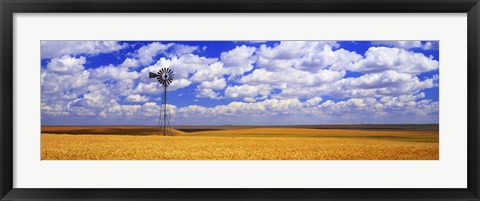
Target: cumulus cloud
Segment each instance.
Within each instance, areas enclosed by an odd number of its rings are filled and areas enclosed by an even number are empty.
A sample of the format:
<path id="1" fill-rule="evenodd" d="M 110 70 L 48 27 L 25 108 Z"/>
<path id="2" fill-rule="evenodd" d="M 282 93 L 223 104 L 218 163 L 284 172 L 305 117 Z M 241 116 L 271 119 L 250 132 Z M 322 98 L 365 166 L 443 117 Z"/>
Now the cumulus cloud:
<path id="1" fill-rule="evenodd" d="M 196 97 L 201 98 L 205 98 L 216 99 L 223 98 L 220 94 L 220 93 L 213 91 L 216 90 L 220 90 L 225 88 L 227 84 L 225 78 L 215 78 L 214 80 L 210 81 L 205 81 L 198 85 L 196 89 L 197 95 Z"/>
<path id="2" fill-rule="evenodd" d="M 142 82 L 138 84 L 134 91 L 134 93 L 151 94 L 156 94 L 160 93 L 162 88 L 161 87 L 158 82 L 142 83 Z"/>
<path id="3" fill-rule="evenodd" d="M 365 58 L 357 62 L 352 65 L 347 67 L 348 70 L 357 72 L 368 73 L 372 73 L 384 71 L 389 70 L 394 70 L 401 73 L 417 74 L 430 71 L 435 70 L 439 68 L 439 62 L 435 60 L 431 57 L 428 57 L 421 53 L 417 53 L 410 51 L 402 49 L 397 48 L 381 47 L 370 47 L 365 54 Z"/>
<path id="4" fill-rule="evenodd" d="M 264 68 L 271 71 L 280 71 L 293 66 L 298 63 L 301 63 L 303 58 L 308 59 L 313 60 L 314 54 L 318 57 L 325 56 L 329 54 L 322 54 L 324 50 L 331 50 L 331 47 L 336 47 L 339 45 L 335 42 L 331 41 L 283 41 L 276 46 L 272 47 L 265 45 L 261 45 L 256 54 L 257 59 L 256 63 L 259 67 Z M 317 70 L 325 66 L 315 65 L 312 64 Z M 309 63 L 307 60 L 305 64 Z M 322 63 L 323 61 L 317 61 Z"/>
<path id="5" fill-rule="evenodd" d="M 47 65 L 47 70 L 57 73 L 66 74 L 75 73 L 83 70 L 85 66 L 83 66 L 86 62 L 85 57 L 81 57 L 77 58 L 68 56 L 64 56 L 60 58 L 55 58 L 50 61 Z"/>
<path id="6" fill-rule="evenodd" d="M 196 55 L 191 54 L 187 54 L 180 57 L 175 57 L 168 59 L 163 57 L 158 60 L 154 65 L 147 67 L 141 70 L 142 75 L 146 80 L 148 77 L 148 72 L 158 72 L 162 68 L 171 68 L 174 72 L 176 78 L 187 79 L 198 70 L 203 68 L 207 68 L 211 64 L 217 61 L 217 59 L 203 57 Z"/>
<path id="7" fill-rule="evenodd" d="M 320 97 L 313 97 L 315 98 L 311 98 L 306 101 L 306 106 L 310 106 L 309 107 L 318 105 L 322 100 L 322 98 Z"/>
<path id="8" fill-rule="evenodd" d="M 179 57 L 183 55 L 191 54 L 199 49 L 198 48 L 197 46 L 192 46 L 180 44 L 174 44 L 173 47 L 173 51 L 167 54 L 170 57 Z"/>
<path id="9" fill-rule="evenodd" d="M 375 45 L 383 45 L 387 46 L 400 48 L 404 49 L 417 48 L 421 48 L 422 46 L 422 42 L 420 41 L 373 41 L 372 44 Z"/>
<path id="10" fill-rule="evenodd" d="M 138 61 L 140 65 L 147 65 L 152 63 L 153 61 L 153 57 L 161 53 L 165 53 L 165 51 L 173 45 L 172 43 L 166 44 L 165 44 L 158 42 L 154 42 L 149 44 L 138 49 L 134 56 Z"/>
<path id="11" fill-rule="evenodd" d="M 132 79 L 136 79 L 140 77 L 139 73 L 135 71 L 130 71 L 126 68 L 122 68 L 112 65 L 108 65 L 110 66 L 104 66 L 100 67 L 90 70 L 93 79 L 94 78 L 105 80 L 119 80 Z"/>
<path id="12" fill-rule="evenodd" d="M 315 96 L 326 96 L 338 98 L 350 98 L 373 97 L 394 96 L 407 94 L 409 95 L 418 93 L 422 90 L 438 87 L 438 80 L 436 74 L 432 77 L 421 80 L 417 77 L 410 74 L 398 73 L 394 71 L 387 71 L 380 73 L 366 74 L 359 77 L 354 77 L 344 78 L 332 83 L 322 84 L 314 86 L 307 86 L 287 87 L 283 89 L 277 94 L 271 96 L 275 98 L 296 97 L 311 98 Z"/>
<path id="13" fill-rule="evenodd" d="M 439 48 L 439 42 L 437 41 L 429 41 L 424 43 L 422 48 L 425 50 L 438 50 Z"/>
<path id="14" fill-rule="evenodd" d="M 108 53 L 120 50 L 127 47 L 127 44 L 121 44 L 116 41 L 41 41 L 41 58 L 46 59 L 65 56 L 72 55 L 78 55 L 82 54 L 91 55 L 96 55 L 102 53 Z"/>
<path id="15" fill-rule="evenodd" d="M 400 48 L 405 49 L 420 48 L 426 50 L 433 50 L 438 49 L 438 41 L 426 41 L 424 42 L 420 41 L 410 40 L 408 41 L 373 41 L 372 43 L 373 45 L 384 46 Z"/>
<path id="16" fill-rule="evenodd" d="M 205 81 L 200 84 L 199 87 L 205 89 L 209 89 L 218 90 L 222 89 L 226 87 L 226 83 L 225 78 L 219 78 L 221 79 L 215 78 L 214 80 L 210 81 Z"/>
<path id="17" fill-rule="evenodd" d="M 253 84 L 257 85 L 264 84 L 269 84 L 279 88 L 285 84 L 289 86 L 317 86 L 318 84 L 331 82 L 339 80 L 345 75 L 345 71 L 322 70 L 316 73 L 312 73 L 295 69 L 293 68 L 288 68 L 281 72 L 271 71 L 264 69 L 256 69 L 250 74 L 243 77 L 239 80 L 240 83 Z"/>
<path id="18" fill-rule="evenodd" d="M 125 101 L 130 102 L 145 102 L 149 101 L 149 97 L 142 95 L 136 94 L 134 95 L 130 95 L 125 98 Z"/>
<path id="19" fill-rule="evenodd" d="M 358 61 L 363 57 L 355 52 L 351 52 L 343 49 L 333 50 L 329 44 L 325 44 L 322 49 L 316 51 L 308 52 L 304 55 L 294 64 L 294 68 L 314 73 L 324 70 L 325 68 L 329 68 L 334 70 L 341 69 L 345 66 L 349 66 Z"/>
<path id="20" fill-rule="evenodd" d="M 227 69 L 223 67 L 223 64 L 219 62 L 216 62 L 208 66 L 203 66 L 196 71 L 190 79 L 191 80 L 195 82 L 200 82 L 211 81 L 217 79 L 218 79 L 227 73 Z"/>
<path id="21" fill-rule="evenodd" d="M 134 93 L 149 94 L 158 94 L 163 93 L 163 86 L 160 84 L 155 80 L 151 80 L 150 82 L 140 82 L 137 86 L 133 91 Z M 189 86 L 191 83 L 189 80 L 185 79 L 176 79 L 169 85 L 167 90 L 169 91 L 173 91 L 179 89 Z"/>
<path id="22" fill-rule="evenodd" d="M 252 64 L 254 61 L 252 57 L 256 49 L 255 47 L 250 47 L 243 45 L 242 46 L 238 46 L 232 50 L 231 50 L 227 52 L 223 52 L 220 57 L 221 60 L 226 69 L 228 69 L 229 73 L 232 75 L 241 75 L 244 73 L 253 69 L 253 65 Z"/>
<path id="23" fill-rule="evenodd" d="M 228 86 L 225 90 L 225 95 L 226 97 L 235 98 L 240 98 L 249 97 L 254 98 L 263 99 L 267 98 L 270 93 L 272 89 L 269 85 L 239 85 L 235 86 Z"/>
<path id="24" fill-rule="evenodd" d="M 430 78 L 423 80 L 421 80 L 417 77 L 413 75 L 404 73 L 399 73 L 395 71 L 384 71 L 386 72 L 368 74 L 355 78 L 346 78 L 341 80 L 333 85 L 332 89 L 334 88 L 338 89 L 337 94 L 343 94 L 342 97 L 348 96 L 352 97 L 357 95 L 364 96 L 369 96 L 376 97 L 384 95 L 392 95 L 413 94 L 422 89 L 426 89 L 438 86 L 437 82 L 435 78 Z M 335 92 L 331 93 L 335 95 Z"/>
<path id="25" fill-rule="evenodd" d="M 132 68 L 136 68 L 142 66 L 150 65 L 154 60 L 155 57 L 159 55 L 163 55 L 169 58 L 178 57 L 189 54 L 193 53 L 199 47 L 180 44 L 170 43 L 153 42 L 153 43 L 148 44 L 141 47 L 133 53 L 128 54 L 133 57 L 126 58 L 120 67 Z"/>
<path id="26" fill-rule="evenodd" d="M 171 91 L 183 88 L 189 86 L 192 82 L 187 79 L 176 79 L 169 85 L 168 90 L 170 90 Z"/>
<path id="27" fill-rule="evenodd" d="M 206 98 L 215 99 L 219 98 L 219 93 L 212 90 L 213 89 L 205 88 L 197 88 L 197 93 L 196 97 L 201 98 Z"/>
<path id="28" fill-rule="evenodd" d="M 158 117 L 158 113 L 160 110 L 160 105 L 158 105 L 154 102 L 147 102 L 141 105 L 140 104 L 128 105 L 113 105 L 109 107 L 105 107 L 99 114 L 100 117 L 106 119 L 116 119 L 123 118 L 132 119 L 151 120 L 151 123 L 155 122 Z M 175 116 L 176 106 L 168 104 L 167 107 L 167 111 L 170 115 Z"/>
<path id="29" fill-rule="evenodd" d="M 399 121 L 408 121 L 404 118 L 413 118 L 408 114 L 418 114 L 419 111 L 423 117 L 423 123 L 435 120 L 438 116 L 438 102 L 434 102 L 430 100 L 425 100 L 415 101 L 420 97 L 412 96 L 404 96 L 395 101 L 396 105 L 395 108 L 387 104 L 396 97 L 385 98 L 384 100 L 378 100 L 374 98 L 353 98 L 343 101 L 336 102 L 329 100 L 319 104 L 319 98 L 313 98 L 303 102 L 297 99 L 269 99 L 258 102 L 233 102 L 226 105 L 220 105 L 213 107 L 205 107 L 197 105 L 191 105 L 186 107 L 178 108 L 176 112 L 179 118 L 186 119 L 203 119 L 207 118 L 210 121 L 216 121 L 220 123 L 226 123 L 233 117 L 237 120 L 245 117 L 247 122 L 249 117 L 257 122 L 267 119 L 273 119 L 280 121 L 286 121 L 278 123 L 295 124 L 304 123 L 333 122 L 339 121 L 361 123 L 367 116 L 369 120 L 375 119 L 380 122 Z M 281 119 L 288 115 L 296 117 L 294 118 Z M 430 118 L 424 118 L 426 116 Z"/>
<path id="30" fill-rule="evenodd" d="M 61 92 L 67 91 L 73 89 L 79 88 L 84 86 L 88 83 L 90 75 L 90 71 L 84 70 L 83 64 L 86 62 L 84 57 L 77 58 L 66 56 L 61 57 L 63 58 L 57 58 L 53 59 L 48 63 L 46 68 L 41 70 L 41 79 L 42 93 L 48 94 L 48 96 L 52 95 L 55 93 L 59 93 L 60 96 L 62 96 Z"/>
<path id="31" fill-rule="evenodd" d="M 297 99 L 285 99 L 281 100 L 273 99 L 269 99 L 259 102 L 251 103 L 239 102 L 235 101 L 230 103 L 226 105 L 221 105 L 210 108 L 205 107 L 201 106 L 195 105 L 179 108 L 177 112 L 178 116 L 191 117 L 193 115 L 197 115 L 196 117 L 202 117 L 208 116 L 212 117 L 221 116 L 243 115 L 254 114 L 268 114 L 270 115 L 278 113 L 292 113 L 299 110 L 302 106 L 302 103 Z"/>

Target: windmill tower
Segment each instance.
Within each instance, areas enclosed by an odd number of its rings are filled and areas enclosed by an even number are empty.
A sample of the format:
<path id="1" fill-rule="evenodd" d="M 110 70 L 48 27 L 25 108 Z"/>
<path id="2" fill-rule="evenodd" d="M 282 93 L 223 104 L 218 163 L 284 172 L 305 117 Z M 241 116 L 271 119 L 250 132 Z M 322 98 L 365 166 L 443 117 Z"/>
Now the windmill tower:
<path id="1" fill-rule="evenodd" d="M 169 121 L 170 117 L 167 112 L 167 87 L 172 83 L 174 74 L 173 75 L 173 71 L 169 68 L 162 68 L 156 73 L 149 72 L 149 78 L 156 78 L 158 82 L 162 85 L 163 89 L 163 94 L 161 111 L 160 112 L 158 125 L 160 131 L 163 129 L 163 134 L 164 136 L 169 135 L 173 135 L 173 130 L 170 125 Z"/>

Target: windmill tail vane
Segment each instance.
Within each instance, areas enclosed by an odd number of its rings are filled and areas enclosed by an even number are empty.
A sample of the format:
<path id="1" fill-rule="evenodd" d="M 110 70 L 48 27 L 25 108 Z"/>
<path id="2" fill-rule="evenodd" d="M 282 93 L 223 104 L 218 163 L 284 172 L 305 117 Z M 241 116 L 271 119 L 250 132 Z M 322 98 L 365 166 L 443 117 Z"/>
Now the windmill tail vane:
<path id="1" fill-rule="evenodd" d="M 158 74 L 150 72 L 149 73 L 149 78 L 155 78 L 159 75 Z"/>
<path id="2" fill-rule="evenodd" d="M 173 71 L 169 68 L 162 68 L 156 73 L 150 72 L 149 74 L 149 78 L 156 78 L 159 83 L 163 86 L 163 92 L 162 107 L 160 111 L 158 125 L 159 132 L 162 132 L 164 136 L 170 135 L 174 134 L 169 121 L 170 119 L 170 115 L 168 114 L 167 107 L 167 88 L 173 81 L 174 75 Z"/>

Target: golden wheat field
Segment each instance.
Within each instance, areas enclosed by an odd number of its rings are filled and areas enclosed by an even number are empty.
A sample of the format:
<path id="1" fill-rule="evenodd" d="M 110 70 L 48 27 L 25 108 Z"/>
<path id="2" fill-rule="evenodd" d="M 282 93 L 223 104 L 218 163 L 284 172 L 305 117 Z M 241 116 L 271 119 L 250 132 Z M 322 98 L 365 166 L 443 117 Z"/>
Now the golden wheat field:
<path id="1" fill-rule="evenodd" d="M 48 127 L 42 128 L 41 143 L 41 160 L 48 160 L 439 160 L 439 143 L 438 130 L 407 129 L 393 130 L 345 129 L 291 128 L 249 128 L 207 129 L 190 132 L 175 130 L 175 136 L 165 136 L 155 135 L 155 128 L 129 127 L 97 127 L 93 128 L 71 127 Z"/>

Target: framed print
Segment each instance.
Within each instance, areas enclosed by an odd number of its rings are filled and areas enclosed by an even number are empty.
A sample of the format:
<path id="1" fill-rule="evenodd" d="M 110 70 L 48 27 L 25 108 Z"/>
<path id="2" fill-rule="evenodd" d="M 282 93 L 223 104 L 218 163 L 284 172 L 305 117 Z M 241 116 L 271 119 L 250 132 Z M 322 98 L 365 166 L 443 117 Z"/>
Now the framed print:
<path id="1" fill-rule="evenodd" d="M 2 75 L 1 200 L 117 200 L 207 200 L 311 199 L 326 200 L 479 200 L 478 150 L 478 1 L 338 1 L 262 1 L 254 2 L 232 1 L 106 1 L 74 2 L 40 1 L 2 1 L 2 56 Z"/>

